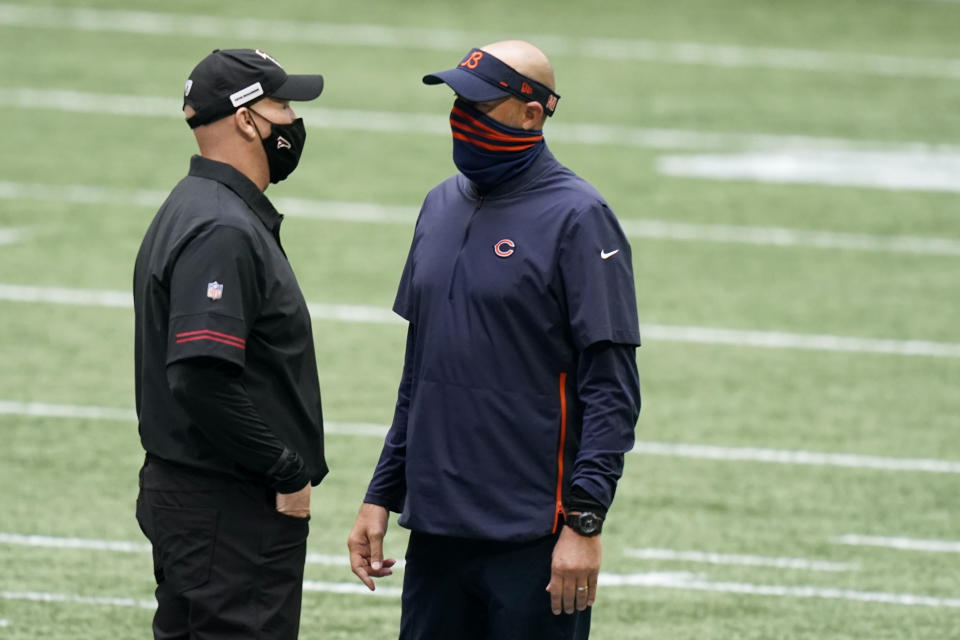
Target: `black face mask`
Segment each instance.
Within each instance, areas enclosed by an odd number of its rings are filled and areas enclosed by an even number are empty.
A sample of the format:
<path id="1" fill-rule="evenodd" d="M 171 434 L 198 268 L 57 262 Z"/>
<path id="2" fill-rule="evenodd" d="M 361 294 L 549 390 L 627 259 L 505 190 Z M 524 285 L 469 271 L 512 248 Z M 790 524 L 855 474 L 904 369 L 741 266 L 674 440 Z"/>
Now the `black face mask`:
<path id="1" fill-rule="evenodd" d="M 279 124 L 271 121 L 252 109 L 249 109 L 271 124 L 271 131 L 267 138 L 260 138 L 267 157 L 270 183 L 277 183 L 288 177 L 297 166 L 302 153 L 306 137 L 306 133 L 302 118 L 298 118 L 289 124 Z M 256 129 L 259 136 L 259 130 L 254 123 Z"/>

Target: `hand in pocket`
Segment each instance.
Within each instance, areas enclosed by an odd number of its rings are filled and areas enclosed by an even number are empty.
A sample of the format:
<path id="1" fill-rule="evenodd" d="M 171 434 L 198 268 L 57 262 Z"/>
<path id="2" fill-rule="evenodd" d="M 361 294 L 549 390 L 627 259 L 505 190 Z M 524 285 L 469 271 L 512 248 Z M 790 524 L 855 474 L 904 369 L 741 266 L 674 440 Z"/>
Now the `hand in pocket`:
<path id="1" fill-rule="evenodd" d="M 276 498 L 276 510 L 281 514 L 297 518 L 307 518 L 310 514 L 310 500 L 311 484 L 308 482 L 305 487 L 296 492 L 287 494 L 281 493 L 277 493 Z"/>

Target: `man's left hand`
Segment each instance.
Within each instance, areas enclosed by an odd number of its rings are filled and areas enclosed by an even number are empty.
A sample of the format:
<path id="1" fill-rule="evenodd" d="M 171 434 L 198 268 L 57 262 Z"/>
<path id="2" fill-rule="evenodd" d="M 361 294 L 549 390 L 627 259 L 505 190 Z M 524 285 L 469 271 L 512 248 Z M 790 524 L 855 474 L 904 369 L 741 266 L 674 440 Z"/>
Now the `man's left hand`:
<path id="1" fill-rule="evenodd" d="M 581 611 L 594 604 L 597 592 L 597 581 L 601 560 L 601 541 L 599 535 L 591 537 L 582 536 L 564 525 L 552 555 L 551 579 L 546 589 L 551 595 L 551 603 L 553 614 L 558 615 L 562 612 L 570 614 L 576 610 Z"/>

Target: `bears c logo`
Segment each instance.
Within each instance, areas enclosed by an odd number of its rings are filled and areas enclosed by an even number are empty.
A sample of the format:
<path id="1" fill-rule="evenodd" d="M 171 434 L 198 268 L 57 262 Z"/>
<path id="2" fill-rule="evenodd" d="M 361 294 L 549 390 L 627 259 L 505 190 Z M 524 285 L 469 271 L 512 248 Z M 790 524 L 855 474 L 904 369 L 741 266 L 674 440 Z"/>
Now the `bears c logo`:
<path id="1" fill-rule="evenodd" d="M 504 258 L 511 256 L 514 252 L 515 244 L 511 239 L 502 239 L 494 245 L 494 250 L 497 256 Z"/>

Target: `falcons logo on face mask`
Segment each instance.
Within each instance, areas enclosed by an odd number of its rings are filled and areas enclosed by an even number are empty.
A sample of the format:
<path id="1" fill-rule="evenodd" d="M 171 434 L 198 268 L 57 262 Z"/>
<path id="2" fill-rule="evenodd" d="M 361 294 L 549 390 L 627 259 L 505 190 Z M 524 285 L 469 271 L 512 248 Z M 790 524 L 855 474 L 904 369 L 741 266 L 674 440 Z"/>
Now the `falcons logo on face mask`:
<path id="1" fill-rule="evenodd" d="M 281 136 L 278 136 L 277 141 L 277 149 L 291 149 L 292 147 L 291 143 Z"/>

